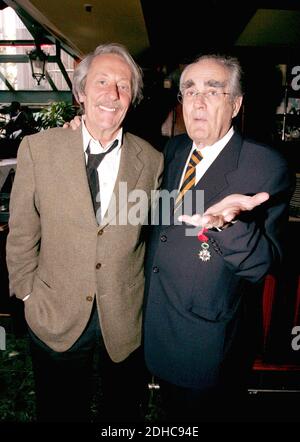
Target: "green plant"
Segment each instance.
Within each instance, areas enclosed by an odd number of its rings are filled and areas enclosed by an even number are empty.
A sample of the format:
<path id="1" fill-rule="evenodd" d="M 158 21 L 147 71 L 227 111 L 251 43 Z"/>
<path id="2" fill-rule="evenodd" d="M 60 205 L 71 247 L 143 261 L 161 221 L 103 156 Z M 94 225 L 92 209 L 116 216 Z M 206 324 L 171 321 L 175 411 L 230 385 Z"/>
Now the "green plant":
<path id="1" fill-rule="evenodd" d="M 35 114 L 35 119 L 37 123 L 38 129 L 41 130 L 59 126 L 63 126 L 65 121 L 69 121 L 74 118 L 77 113 L 77 108 L 72 104 L 61 101 L 62 102 L 54 102 L 48 107 L 43 109 Z"/>
<path id="2" fill-rule="evenodd" d="M 36 420 L 35 411 L 35 397 L 31 358 L 29 351 L 29 344 L 27 336 L 17 338 L 9 331 L 6 336 L 7 349 L 0 352 L 0 389 L 1 393 L 0 398 L 0 425 L 4 422 L 32 422 Z"/>

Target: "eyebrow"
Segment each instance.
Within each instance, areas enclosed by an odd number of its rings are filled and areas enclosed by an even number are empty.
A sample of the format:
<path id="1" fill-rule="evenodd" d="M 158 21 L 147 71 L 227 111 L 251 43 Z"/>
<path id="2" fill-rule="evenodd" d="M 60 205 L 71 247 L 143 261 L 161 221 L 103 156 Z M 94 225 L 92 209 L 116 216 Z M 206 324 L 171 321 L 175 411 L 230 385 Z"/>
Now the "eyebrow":
<path id="1" fill-rule="evenodd" d="M 225 81 L 221 81 L 210 79 L 212 80 L 209 80 L 204 83 L 206 87 L 223 88 L 226 86 L 227 82 Z M 195 86 L 195 82 L 192 80 L 190 79 L 183 82 L 182 87 L 184 89 L 186 89 Z"/>
<path id="2" fill-rule="evenodd" d="M 188 80 L 184 82 L 183 81 L 182 88 L 182 89 L 186 89 L 190 87 L 195 86 L 195 82 L 192 80 Z"/>
<path id="3" fill-rule="evenodd" d="M 213 87 L 218 88 L 224 88 L 226 85 L 226 81 L 209 80 L 206 83 L 205 81 L 205 86 Z"/>

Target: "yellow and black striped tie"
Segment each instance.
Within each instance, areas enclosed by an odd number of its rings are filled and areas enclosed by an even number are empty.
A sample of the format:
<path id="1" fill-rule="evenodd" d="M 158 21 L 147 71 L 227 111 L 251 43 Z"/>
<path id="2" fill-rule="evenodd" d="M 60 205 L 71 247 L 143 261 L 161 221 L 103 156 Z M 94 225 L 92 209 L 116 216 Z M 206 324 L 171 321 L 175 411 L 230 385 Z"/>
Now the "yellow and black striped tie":
<path id="1" fill-rule="evenodd" d="M 202 159 L 203 158 L 200 152 L 196 149 L 195 149 L 191 156 L 189 163 L 187 167 L 181 187 L 176 199 L 175 204 L 174 211 L 178 210 L 177 209 L 182 203 L 183 198 L 186 192 L 192 188 L 195 184 L 196 176 L 196 167 L 197 165 Z"/>

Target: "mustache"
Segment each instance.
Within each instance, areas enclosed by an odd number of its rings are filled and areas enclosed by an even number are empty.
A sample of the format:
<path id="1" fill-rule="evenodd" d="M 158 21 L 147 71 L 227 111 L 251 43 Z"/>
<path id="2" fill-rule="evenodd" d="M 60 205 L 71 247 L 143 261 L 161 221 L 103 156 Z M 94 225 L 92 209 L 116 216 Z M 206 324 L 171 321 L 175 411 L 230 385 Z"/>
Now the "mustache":
<path id="1" fill-rule="evenodd" d="M 121 109 L 123 108 L 120 102 L 96 102 L 96 106 L 101 106 L 109 108 L 113 108 L 117 110 Z"/>

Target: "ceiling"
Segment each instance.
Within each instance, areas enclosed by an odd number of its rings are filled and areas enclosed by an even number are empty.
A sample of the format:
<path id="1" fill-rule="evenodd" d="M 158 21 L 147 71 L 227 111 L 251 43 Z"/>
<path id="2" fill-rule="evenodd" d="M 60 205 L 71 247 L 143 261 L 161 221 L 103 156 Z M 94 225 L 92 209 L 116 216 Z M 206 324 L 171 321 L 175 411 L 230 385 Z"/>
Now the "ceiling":
<path id="1" fill-rule="evenodd" d="M 145 19 L 148 28 L 148 32 L 151 49 L 162 58 L 177 62 L 185 62 L 201 53 L 212 52 L 233 52 L 238 55 L 254 48 L 259 49 L 266 49 L 270 52 L 274 51 L 278 53 L 300 48 L 300 0 L 291 1 L 287 0 L 244 0 L 237 3 L 235 0 L 219 0 L 199 1 L 185 0 L 181 2 L 176 2 L 176 7 L 171 0 L 165 0 L 161 2 L 164 6 L 163 11 L 157 6 L 157 2 L 146 0 L 142 0 Z"/>
<path id="2" fill-rule="evenodd" d="M 19 15 L 23 17 L 29 14 L 36 22 L 36 26 L 42 25 L 47 34 L 52 34 L 64 43 L 74 55 L 81 57 L 92 50 L 101 43 L 114 41 L 124 43 L 131 51 L 133 55 L 137 55 L 149 47 L 149 42 L 146 29 L 141 5 L 139 0 L 93 0 L 89 1 L 73 0 L 4 0 L 5 3 L 14 8 Z"/>
<path id="3" fill-rule="evenodd" d="M 20 0 L 2 0 L 7 4 L 13 7 L 18 13 L 30 15 L 36 22 L 35 27 L 42 25 L 47 34 L 59 38 L 70 52 L 79 57 L 94 49 L 101 42 L 115 41 L 125 44 L 136 59 L 143 65 L 153 62 L 177 65 L 202 52 L 240 52 L 250 48 L 265 48 L 285 51 L 300 48 L 300 2 L 296 0 L 248 0 L 240 1 L 240 6 L 236 7 L 236 1 L 212 0 L 185 0 L 179 3 L 171 0 Z"/>

